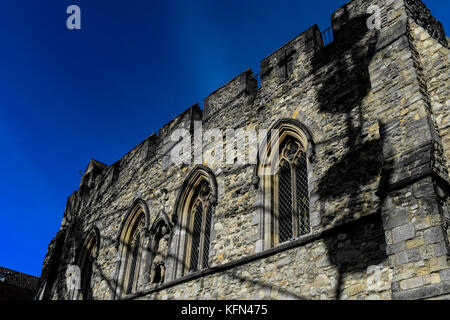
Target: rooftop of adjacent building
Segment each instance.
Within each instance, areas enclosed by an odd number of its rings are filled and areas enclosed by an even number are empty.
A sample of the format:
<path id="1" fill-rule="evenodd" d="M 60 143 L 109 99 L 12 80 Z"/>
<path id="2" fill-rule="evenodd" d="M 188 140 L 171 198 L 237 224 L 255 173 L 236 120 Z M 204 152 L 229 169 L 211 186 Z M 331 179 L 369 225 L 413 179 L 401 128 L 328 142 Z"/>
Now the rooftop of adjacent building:
<path id="1" fill-rule="evenodd" d="M 31 275 L 9 269 L 8 268 L 0 267 L 0 283 L 6 284 L 12 286 L 28 290 L 33 291 L 37 290 L 39 278 Z"/>

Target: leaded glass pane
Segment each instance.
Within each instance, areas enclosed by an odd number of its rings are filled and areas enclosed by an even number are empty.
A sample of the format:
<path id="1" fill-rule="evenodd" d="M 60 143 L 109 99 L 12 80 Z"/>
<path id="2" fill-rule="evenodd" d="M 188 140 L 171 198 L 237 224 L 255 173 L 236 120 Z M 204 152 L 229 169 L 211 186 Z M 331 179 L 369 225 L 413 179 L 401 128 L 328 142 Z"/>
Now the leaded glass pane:
<path id="1" fill-rule="evenodd" d="M 192 231 L 192 241 L 190 261 L 190 267 L 188 271 L 193 272 L 198 270 L 199 253 L 200 247 L 201 231 L 202 223 L 203 209 L 201 203 L 198 203 L 195 208 L 194 223 Z"/>
<path id="2" fill-rule="evenodd" d="M 298 226 L 298 235 L 301 236 L 310 233 L 309 208 L 309 203 L 308 180 L 307 165 L 306 154 L 302 153 L 299 158 L 295 167 L 296 179 L 296 202 L 297 206 Z"/>
<path id="3" fill-rule="evenodd" d="M 128 286 L 126 292 L 128 294 L 132 292 L 134 284 L 134 279 L 137 272 L 136 267 L 137 269 L 137 263 L 139 251 L 140 238 L 140 234 L 138 230 L 137 233 L 132 243 L 132 251 L 130 271 Z"/>
<path id="4" fill-rule="evenodd" d="M 280 164 L 279 175 L 279 186 L 278 190 L 279 208 L 278 222 L 279 230 L 279 242 L 281 243 L 287 241 L 292 238 L 292 195 L 291 174 L 291 170 L 289 164 L 285 161 Z"/>
<path id="5" fill-rule="evenodd" d="M 209 255 L 210 241 L 210 234 L 212 215 L 212 207 L 213 206 L 209 205 L 206 212 L 205 230 L 204 243 L 203 259 L 202 268 L 207 268 L 208 266 Z"/>

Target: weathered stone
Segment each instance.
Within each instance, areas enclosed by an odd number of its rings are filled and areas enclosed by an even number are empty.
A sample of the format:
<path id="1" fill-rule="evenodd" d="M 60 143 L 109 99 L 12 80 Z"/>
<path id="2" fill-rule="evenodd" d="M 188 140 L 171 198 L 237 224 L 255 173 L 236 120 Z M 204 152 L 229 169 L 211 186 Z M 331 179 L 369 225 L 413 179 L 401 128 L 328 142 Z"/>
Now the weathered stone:
<path id="1" fill-rule="evenodd" d="M 395 215 L 386 217 L 385 228 L 390 229 L 404 225 L 408 223 L 409 222 L 408 211 L 405 209 L 401 209 L 397 211 Z"/>
<path id="2" fill-rule="evenodd" d="M 415 230 L 413 224 L 410 223 L 399 227 L 397 227 L 392 230 L 393 234 L 393 243 L 395 244 L 402 241 L 408 240 L 414 238 L 415 234 Z"/>
<path id="3" fill-rule="evenodd" d="M 390 255 L 390 254 L 394 254 L 404 250 L 407 248 L 405 244 L 405 242 L 400 242 L 395 244 L 389 245 L 387 245 L 386 249 L 386 253 Z"/>
<path id="4" fill-rule="evenodd" d="M 447 91 L 449 55 L 442 27 L 420 1 L 352 0 L 332 14 L 333 42 L 324 44 L 323 32 L 313 26 L 263 60 L 259 82 L 251 70 L 245 71 L 207 97 L 202 110 L 198 104 L 190 107 L 111 166 L 92 160 L 84 173 L 79 188 L 68 200 L 60 230 L 50 244 L 44 261 L 39 299 L 66 299 L 66 268 L 76 260 L 76 253 L 95 249 L 95 268 L 92 273 L 92 293 L 94 299 L 375 299 L 443 297 L 450 293 L 443 213 L 449 205 L 447 184 L 450 153 L 450 111 Z M 229 151 L 243 147 L 241 129 L 283 129 L 283 160 L 291 164 L 303 182 L 285 183 L 293 189 L 279 186 L 280 171 L 273 175 L 264 174 L 263 154 L 276 152 L 266 147 L 254 163 L 240 163 L 238 158 L 250 156 L 250 148 L 230 156 L 225 164 L 214 156 L 221 144 L 219 136 L 232 139 L 222 148 Z M 186 131 L 193 146 L 193 160 L 177 165 L 168 153 L 184 140 L 172 139 L 179 128 Z M 132 267 L 127 249 L 132 243 L 152 250 L 142 250 L 141 265 L 137 267 L 139 283 L 125 275 Z M 367 7 L 371 4 L 382 6 L 383 22 L 380 30 L 367 30 Z M 287 221 L 301 222 L 302 232 L 287 226 L 286 242 L 280 243 L 279 231 Z M 204 260 L 194 268 L 189 268 L 191 253 L 202 251 Z M 194 207 L 208 216 L 194 232 Z M 83 245 L 98 230 L 100 247 Z M 209 140 L 197 132 L 199 127 L 216 133 Z M 277 222 L 281 211 L 276 202 L 293 216 Z M 128 278 L 132 294 L 126 295 L 121 288 Z M 170 230 L 168 239 L 161 240 L 163 224 Z M 194 234 L 204 242 L 196 248 L 192 246 Z M 294 201 L 301 214 L 288 211 Z M 140 228 L 131 228 L 132 221 L 142 221 Z M 136 229 L 146 243 L 138 244 Z M 256 143 L 258 137 L 250 135 L 248 141 Z M 303 193 L 289 196 L 296 188 Z M 299 142 L 298 154 L 291 154 Z M 152 255 L 159 252 L 157 261 Z"/>
<path id="5" fill-rule="evenodd" d="M 405 247 L 407 248 L 405 249 L 410 249 L 422 246 L 423 244 L 424 246 L 424 238 L 420 237 L 416 237 L 416 238 L 407 241 Z"/>
<path id="6" fill-rule="evenodd" d="M 404 290 L 406 290 L 423 286 L 423 277 L 419 276 L 420 277 L 416 277 L 400 281 L 400 287 Z"/>
<path id="7" fill-rule="evenodd" d="M 397 260 L 397 265 L 401 265 L 407 263 L 408 261 L 408 256 L 406 251 L 401 251 L 395 255 Z"/>
<path id="8" fill-rule="evenodd" d="M 442 256 L 447 255 L 449 254 L 447 246 L 445 242 L 443 241 L 440 242 L 434 245 L 434 252 L 436 256 Z"/>
<path id="9" fill-rule="evenodd" d="M 439 242 L 444 240 L 444 237 L 443 232 L 441 227 L 434 227 L 424 231 L 425 243 L 427 244 L 431 244 Z"/>
<path id="10" fill-rule="evenodd" d="M 441 270 L 440 272 L 440 276 L 442 281 L 450 281 L 450 269 L 445 269 L 447 270 Z"/>
<path id="11" fill-rule="evenodd" d="M 412 262 L 419 261 L 421 257 L 420 254 L 420 252 L 418 248 L 414 248 L 406 251 L 407 255 L 408 262 Z"/>

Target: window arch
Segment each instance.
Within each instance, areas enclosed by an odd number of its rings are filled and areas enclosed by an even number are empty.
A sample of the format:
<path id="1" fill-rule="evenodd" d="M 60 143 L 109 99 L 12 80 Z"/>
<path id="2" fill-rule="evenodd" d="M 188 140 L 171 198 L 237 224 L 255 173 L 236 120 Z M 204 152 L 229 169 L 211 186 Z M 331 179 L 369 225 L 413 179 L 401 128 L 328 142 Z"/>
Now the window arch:
<path id="1" fill-rule="evenodd" d="M 143 258 L 145 240 L 147 236 L 147 229 L 148 209 L 144 202 L 138 199 L 135 203 L 132 209 L 128 214 L 123 224 L 118 238 L 119 252 L 119 260 L 117 286 L 116 294 L 118 297 L 136 292 L 140 283 L 144 259 Z"/>
<path id="2" fill-rule="evenodd" d="M 187 237 L 186 265 L 189 272 L 194 272 L 208 267 L 209 254 L 212 213 L 211 196 L 211 189 L 208 182 L 202 181 L 197 190 L 195 196 L 192 200 L 187 223 L 188 228 Z"/>
<path id="3" fill-rule="evenodd" d="M 79 300 L 89 300 L 93 299 L 92 292 L 92 280 L 93 276 L 94 264 L 98 254 L 100 237 L 99 232 L 97 228 L 93 228 L 88 234 L 84 240 L 82 244 L 78 255 L 77 264 L 80 268 L 81 275 L 80 284 L 80 289 L 76 293 L 74 299 Z"/>
<path id="4" fill-rule="evenodd" d="M 214 210 L 217 200 L 217 184 L 215 178 L 210 169 L 204 166 L 198 166 L 188 177 L 183 184 L 182 189 L 176 201 L 174 218 L 176 224 L 174 253 L 171 255 L 176 257 L 174 264 L 174 269 L 172 275 L 172 279 L 185 275 L 189 273 L 208 268 L 209 264 L 210 247 Z"/>
<path id="5" fill-rule="evenodd" d="M 273 232 L 275 236 L 274 243 L 282 243 L 306 234 L 310 233 L 309 208 L 308 178 L 306 152 L 303 145 L 295 138 L 288 136 L 280 146 L 280 151 L 279 168 L 274 180 L 274 203 L 276 207 L 275 211 L 276 215 L 273 224 Z"/>
<path id="6" fill-rule="evenodd" d="M 310 218 L 309 189 L 308 174 L 313 153 L 313 143 L 310 135 L 304 126 L 296 120 L 279 120 L 269 132 L 268 139 L 261 147 L 261 157 L 258 167 L 258 175 L 261 179 L 262 203 L 263 201 L 260 232 L 263 236 L 261 248 L 266 249 L 311 233 Z"/>

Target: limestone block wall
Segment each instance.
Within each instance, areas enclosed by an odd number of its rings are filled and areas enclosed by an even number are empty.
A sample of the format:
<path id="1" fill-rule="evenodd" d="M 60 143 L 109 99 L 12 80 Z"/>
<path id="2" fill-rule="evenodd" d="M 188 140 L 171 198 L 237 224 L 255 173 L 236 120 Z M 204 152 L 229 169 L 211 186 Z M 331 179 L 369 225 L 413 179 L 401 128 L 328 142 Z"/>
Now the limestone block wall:
<path id="1" fill-rule="evenodd" d="M 385 256 L 384 235 L 380 221 L 372 217 L 340 229 L 304 238 L 302 242 L 294 248 L 288 245 L 281 247 L 282 251 L 278 253 L 268 252 L 255 256 L 247 263 L 235 265 L 231 263 L 224 265 L 216 270 L 207 271 L 201 276 L 179 284 L 169 283 L 148 294 L 135 296 L 138 299 L 296 299 L 304 300 L 335 299 L 370 299 L 374 300 L 391 299 L 391 291 L 392 271 Z"/>
<path id="2" fill-rule="evenodd" d="M 92 289 L 94 299 L 281 299 L 382 299 L 443 297 L 450 291 L 448 234 L 449 204 L 448 160 L 450 156 L 448 92 L 448 49 L 442 28 L 420 1 L 400 0 L 352 0 L 332 15 L 333 42 L 324 47 L 320 30 L 313 26 L 261 61 L 260 88 L 251 70 L 246 71 L 207 97 L 202 111 L 198 105 L 192 106 L 111 166 L 91 161 L 79 190 L 69 197 L 60 232 L 50 246 L 43 268 L 39 298 L 67 299 L 67 266 L 74 263 L 77 250 L 88 232 L 94 227 L 98 228 L 101 240 L 94 266 Z M 120 297 L 115 295 L 120 261 L 118 233 L 129 212 L 138 199 L 147 205 L 146 228 L 150 228 L 163 210 L 176 222 L 177 199 L 188 175 L 200 166 L 208 168 L 217 183 L 217 202 L 213 216 L 208 269 L 182 276 L 177 270 L 176 240 L 181 231 L 176 223 L 172 231 L 165 281 L 162 285 L 151 284 L 142 277 L 136 293 Z M 240 147 L 243 132 L 269 130 L 281 122 L 292 123 L 301 127 L 308 137 L 308 186 L 310 202 L 311 234 L 274 247 L 267 239 L 267 199 L 257 163 L 227 163 L 226 155 Z M 170 139 L 180 128 L 186 131 L 193 146 L 190 163 L 173 163 L 173 151 L 181 141 Z M 377 5 L 381 10 L 381 29 L 367 29 L 369 5 Z M 163 209 L 157 189 L 167 188 L 168 199 Z M 258 136 L 248 135 L 249 146 L 257 145 Z M 197 134 L 201 126 L 203 131 L 214 130 L 208 138 Z M 221 147 L 226 151 L 221 159 L 216 156 Z M 200 144 L 204 152 L 202 158 L 195 146 Z M 246 147 L 245 156 L 251 155 L 251 149 Z"/>
<path id="3" fill-rule="evenodd" d="M 440 134 L 445 151 L 445 158 L 450 160 L 450 139 L 449 135 L 450 117 L 450 102 L 448 95 L 450 88 L 448 68 L 449 68 L 449 57 L 448 42 L 443 39 L 437 41 L 421 26 L 412 20 L 410 26 L 414 45 L 417 51 L 420 60 L 420 64 L 423 69 L 423 75 L 429 97 L 432 110 L 433 118 Z"/>

